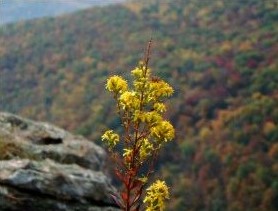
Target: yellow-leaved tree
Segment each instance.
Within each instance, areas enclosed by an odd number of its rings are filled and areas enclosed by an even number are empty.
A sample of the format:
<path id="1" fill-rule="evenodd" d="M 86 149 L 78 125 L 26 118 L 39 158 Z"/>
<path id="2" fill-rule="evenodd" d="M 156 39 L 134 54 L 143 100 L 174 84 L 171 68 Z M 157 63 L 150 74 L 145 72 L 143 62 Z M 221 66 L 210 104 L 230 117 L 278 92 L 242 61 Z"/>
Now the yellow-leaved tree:
<path id="1" fill-rule="evenodd" d="M 151 39 L 145 53 L 145 58 L 135 69 L 131 71 L 133 78 L 132 84 L 128 84 L 128 82 L 120 76 L 115 75 L 107 79 L 106 89 L 112 93 L 117 105 L 118 114 L 121 120 L 124 133 L 121 135 L 111 130 L 106 131 L 102 136 L 102 140 L 107 145 L 110 152 L 115 161 L 115 173 L 117 177 L 123 184 L 123 188 L 121 191 L 120 196 L 112 195 L 117 204 L 125 211 L 137 211 L 144 207 L 148 211 L 161 211 L 165 209 L 164 201 L 169 198 L 168 187 L 164 181 L 158 180 L 147 188 L 148 180 L 154 169 L 154 164 L 159 151 L 164 144 L 174 138 L 175 131 L 171 123 L 163 118 L 162 114 L 166 111 L 165 99 L 173 94 L 174 90 L 170 85 L 161 79 L 153 77 L 149 65 L 151 44 Z M 124 146 L 122 150 L 115 149 L 115 146 L 120 143 Z M 143 201 L 146 206 L 141 206 Z M 144 193 L 146 198 L 142 199 Z"/>

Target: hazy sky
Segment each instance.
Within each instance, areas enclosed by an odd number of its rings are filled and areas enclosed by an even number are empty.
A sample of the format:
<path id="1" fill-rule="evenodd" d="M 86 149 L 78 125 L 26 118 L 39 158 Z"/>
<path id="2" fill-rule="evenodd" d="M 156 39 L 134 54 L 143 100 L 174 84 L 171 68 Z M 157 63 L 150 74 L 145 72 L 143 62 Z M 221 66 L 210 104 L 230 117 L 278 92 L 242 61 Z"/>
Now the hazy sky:
<path id="1" fill-rule="evenodd" d="M 96 5 L 102 5 L 116 3 L 124 1 L 125 0 L 0 0 L 0 24 L 6 24 L 4 23 L 14 22 L 41 17 L 48 16 L 55 16 L 71 12 L 78 10 L 83 9 Z"/>

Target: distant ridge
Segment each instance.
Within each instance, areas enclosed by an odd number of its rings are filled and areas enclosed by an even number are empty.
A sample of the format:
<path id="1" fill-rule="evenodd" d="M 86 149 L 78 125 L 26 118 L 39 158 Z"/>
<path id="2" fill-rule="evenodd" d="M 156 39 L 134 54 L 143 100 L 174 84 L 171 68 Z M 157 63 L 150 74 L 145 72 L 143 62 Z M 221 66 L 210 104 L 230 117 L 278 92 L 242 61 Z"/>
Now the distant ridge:
<path id="1" fill-rule="evenodd" d="M 44 17 L 50 17 L 57 16 L 96 6 L 100 6 L 119 3 L 126 0 L 31 0 L 27 1 L 23 0 L 2 0 L 0 4 L 0 25 L 17 22 L 20 21 L 27 20 Z"/>

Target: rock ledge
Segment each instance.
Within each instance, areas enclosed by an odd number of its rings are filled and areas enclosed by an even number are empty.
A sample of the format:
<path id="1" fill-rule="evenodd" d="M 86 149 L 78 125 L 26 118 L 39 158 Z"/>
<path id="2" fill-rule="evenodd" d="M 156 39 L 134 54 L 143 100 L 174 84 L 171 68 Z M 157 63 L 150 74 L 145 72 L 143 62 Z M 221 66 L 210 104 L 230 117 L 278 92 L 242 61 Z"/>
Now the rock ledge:
<path id="1" fill-rule="evenodd" d="M 102 148 L 80 136 L 75 136 L 64 130 L 47 123 L 35 122 L 12 114 L 0 112 L 0 211 L 8 210 L 45 211 L 49 210 L 62 211 L 113 211 L 119 209 L 111 199 L 110 194 L 116 192 L 115 188 L 110 184 L 110 180 L 104 173 L 104 163 L 106 155 Z"/>

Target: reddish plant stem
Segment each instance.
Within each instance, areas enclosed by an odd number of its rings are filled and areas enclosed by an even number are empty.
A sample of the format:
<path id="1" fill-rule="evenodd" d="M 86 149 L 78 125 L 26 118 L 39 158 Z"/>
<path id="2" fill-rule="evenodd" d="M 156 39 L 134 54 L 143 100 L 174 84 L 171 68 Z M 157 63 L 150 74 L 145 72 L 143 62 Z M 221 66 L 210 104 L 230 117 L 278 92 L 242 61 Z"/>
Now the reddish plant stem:
<path id="1" fill-rule="evenodd" d="M 132 150 L 131 161 L 130 165 L 127 169 L 126 175 L 123 176 L 127 179 L 127 183 L 125 183 L 125 188 L 126 190 L 122 193 L 126 193 L 126 195 L 123 199 L 125 206 L 125 211 L 131 211 L 131 209 L 140 198 L 142 193 L 143 184 L 141 185 L 137 188 L 132 187 L 134 184 L 135 180 L 138 175 L 139 170 L 142 164 L 140 164 L 136 163 L 136 159 L 140 150 L 141 145 L 138 145 L 138 141 L 148 135 L 148 132 L 147 134 L 144 127 L 142 132 L 140 132 L 140 121 L 139 121 L 134 125 L 133 129 L 135 133 L 134 141 L 133 143 L 130 136 L 129 125 L 130 127 L 131 123 L 129 120 L 129 116 L 126 116 L 127 121 L 125 126 L 125 124 L 124 117 L 122 116 L 120 112 L 120 107 L 118 103 L 119 114 L 121 117 L 122 123 L 124 127 L 125 131 L 125 143 L 127 147 L 129 141 L 130 145 L 131 143 Z M 147 77 L 148 64 L 149 64 L 152 39 L 151 39 L 148 44 L 144 57 L 144 61 L 143 72 L 144 77 Z M 144 90 L 141 91 L 140 100 L 140 106 L 139 111 L 143 111 L 144 101 Z M 132 189 L 137 192 L 133 193 Z M 150 171 L 149 170 L 147 175 L 149 175 Z M 145 82 L 143 86 L 144 88 L 146 82 Z M 133 195 L 133 200 L 131 200 Z M 135 210 L 139 210 L 137 209 L 135 208 Z"/>

